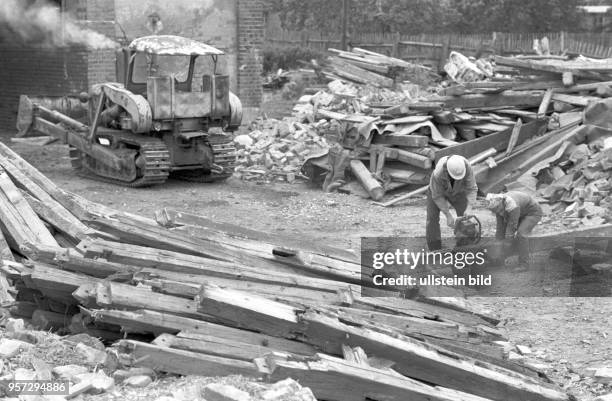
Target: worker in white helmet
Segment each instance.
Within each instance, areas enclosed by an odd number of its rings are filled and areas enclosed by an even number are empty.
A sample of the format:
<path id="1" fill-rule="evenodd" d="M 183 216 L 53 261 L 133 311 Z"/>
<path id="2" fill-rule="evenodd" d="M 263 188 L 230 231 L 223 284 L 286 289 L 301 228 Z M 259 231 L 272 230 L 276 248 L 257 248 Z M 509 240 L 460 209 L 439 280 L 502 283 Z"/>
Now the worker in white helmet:
<path id="1" fill-rule="evenodd" d="M 476 199 L 478 189 L 470 163 L 467 159 L 459 155 L 442 157 L 437 163 L 431 177 L 427 197 L 427 208 L 426 237 L 429 250 L 441 249 L 440 213 L 444 214 L 448 227 L 454 228 L 456 217 L 451 210 L 451 205 L 455 210 L 457 216 L 470 215 L 472 206 Z"/>

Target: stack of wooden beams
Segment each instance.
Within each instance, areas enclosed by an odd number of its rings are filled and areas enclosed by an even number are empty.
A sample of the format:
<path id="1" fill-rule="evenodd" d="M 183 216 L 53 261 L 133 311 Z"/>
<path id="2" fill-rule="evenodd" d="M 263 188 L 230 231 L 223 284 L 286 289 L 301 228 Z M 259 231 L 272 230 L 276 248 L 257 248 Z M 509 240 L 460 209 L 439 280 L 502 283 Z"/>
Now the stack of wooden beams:
<path id="1" fill-rule="evenodd" d="M 299 238 L 292 240 L 171 210 L 161 210 L 151 219 L 107 208 L 64 191 L 4 145 L 0 143 L 0 220 L 6 241 L 2 243 L 2 288 L 8 297 L 11 291 L 17 296 L 11 312 L 31 319 L 42 328 L 90 334 L 111 341 L 117 340 L 119 360 L 123 365 L 148 367 L 165 372 L 216 376 L 236 374 L 273 379 L 292 377 L 311 388 L 317 398 L 329 400 L 371 399 L 376 400 L 533 400 L 537 401 L 568 400 L 568 396 L 545 380 L 541 372 L 505 359 L 503 334 L 496 326 L 499 320 L 459 299 L 395 299 L 391 290 L 380 289 L 371 293 L 380 297 L 360 297 L 362 268 L 358 258 L 351 252 Z"/>
<path id="2" fill-rule="evenodd" d="M 390 88 L 394 86 L 395 79 L 407 70 L 412 71 L 417 70 L 430 75 L 432 72 L 431 68 L 374 52 L 359 48 L 353 48 L 352 51 L 345 51 L 332 48 L 328 51 L 334 54 L 327 59 L 327 64 L 321 74 L 330 79 L 339 79 L 358 84 L 371 85 L 377 87 L 383 87 Z"/>
<path id="3" fill-rule="evenodd" d="M 330 101 L 324 96 L 313 95 L 312 100 L 315 119 L 339 120 L 348 126 L 341 145 L 356 152 L 356 157 L 365 166 L 351 166 L 351 171 L 358 181 L 341 188 L 378 201 L 386 192 L 408 184 L 424 186 L 428 183 L 432 165 L 443 156 L 456 154 L 486 162 L 486 171 L 480 177 L 494 176 L 478 183 L 492 190 L 501 189 L 496 176 L 507 175 L 511 170 L 496 167 L 516 157 L 519 150 L 526 156 L 531 145 L 543 143 L 530 141 L 548 131 L 562 133 L 576 126 L 585 107 L 592 103 L 612 95 L 612 66 L 608 61 L 564 60 L 552 57 L 535 60 L 518 57 L 495 57 L 496 64 L 505 71 L 510 67 L 515 73 L 514 77 L 498 75 L 489 81 L 462 83 L 441 89 L 434 95 L 419 96 L 398 101 L 378 102 L 350 88 L 350 84 L 330 84 L 330 92 L 343 101 Z M 351 54 L 335 51 L 346 63 L 362 53 Z M 346 137 L 353 138 L 356 130 L 360 136 L 359 141 L 346 143 Z M 345 83 L 351 80 L 337 74 Z"/>

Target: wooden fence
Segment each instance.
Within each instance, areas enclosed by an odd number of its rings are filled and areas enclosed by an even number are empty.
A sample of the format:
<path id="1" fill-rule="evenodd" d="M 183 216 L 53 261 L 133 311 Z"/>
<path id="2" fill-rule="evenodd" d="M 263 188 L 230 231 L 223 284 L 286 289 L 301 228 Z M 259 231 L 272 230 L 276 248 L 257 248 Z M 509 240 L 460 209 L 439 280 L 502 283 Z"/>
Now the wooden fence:
<path id="1" fill-rule="evenodd" d="M 351 35 L 348 40 L 351 46 L 363 48 L 399 58 L 426 63 L 434 62 L 440 59 L 443 49 L 456 50 L 467 55 L 474 55 L 478 52 L 482 53 L 493 52 L 497 54 L 521 54 L 533 53 L 534 40 L 547 37 L 549 41 L 549 48 L 553 54 L 560 54 L 565 51 L 569 54 L 581 54 L 587 57 L 598 58 L 612 58 L 612 34 L 572 33 L 556 32 L 554 33 L 506 33 L 484 34 L 425 34 L 419 35 L 377 34 L 367 33 Z M 306 47 L 326 52 L 327 48 L 341 48 L 341 34 L 322 34 L 318 32 L 300 31 L 281 31 L 266 35 L 266 43 L 273 46 L 287 47 L 292 46 Z"/>

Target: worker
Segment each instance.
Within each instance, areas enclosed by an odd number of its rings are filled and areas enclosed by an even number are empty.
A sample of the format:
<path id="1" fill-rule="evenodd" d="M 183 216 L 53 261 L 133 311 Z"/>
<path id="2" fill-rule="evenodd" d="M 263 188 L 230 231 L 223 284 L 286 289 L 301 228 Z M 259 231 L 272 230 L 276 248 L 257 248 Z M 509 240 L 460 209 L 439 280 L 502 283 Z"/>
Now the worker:
<path id="1" fill-rule="evenodd" d="M 475 202 L 478 190 L 473 172 L 469 161 L 460 155 L 442 157 L 437 163 L 431 177 L 427 197 L 426 239 L 429 250 L 437 250 L 441 248 L 440 218 L 440 211 L 445 215 L 447 226 L 454 229 L 456 219 L 451 210 L 451 206 L 455 209 L 457 216 L 470 215 L 472 206 Z"/>
<path id="2" fill-rule="evenodd" d="M 501 240 L 508 239 L 512 239 L 512 247 L 519 252 L 519 269 L 523 270 L 528 267 L 529 257 L 529 245 L 527 236 L 531 233 L 543 216 L 543 212 L 536 199 L 526 193 L 518 191 L 511 191 L 501 194 L 488 194 L 486 198 L 487 202 L 487 209 L 491 210 L 495 215 L 497 220 L 496 235 L 496 239 Z"/>

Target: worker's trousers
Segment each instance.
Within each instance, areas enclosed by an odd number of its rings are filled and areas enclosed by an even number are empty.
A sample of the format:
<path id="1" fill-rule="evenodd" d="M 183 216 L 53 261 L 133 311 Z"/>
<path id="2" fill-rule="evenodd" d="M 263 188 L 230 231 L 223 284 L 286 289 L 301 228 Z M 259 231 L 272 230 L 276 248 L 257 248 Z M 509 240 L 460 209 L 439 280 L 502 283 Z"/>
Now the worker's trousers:
<path id="1" fill-rule="evenodd" d="M 428 248 L 430 251 L 442 249 L 440 222 L 440 209 L 434 201 L 430 189 L 427 192 L 427 206 L 426 229 L 426 237 Z M 463 216 L 468 204 L 467 194 L 459 194 L 456 196 L 451 198 L 447 198 L 447 200 L 456 211 L 457 216 Z"/>
<path id="2" fill-rule="evenodd" d="M 530 252 L 529 241 L 527 237 L 533 230 L 540 220 L 542 216 L 538 215 L 527 215 L 520 219 L 517 229 L 516 236 L 513 242 L 512 247 L 514 251 L 518 251 L 519 257 L 519 263 L 524 264 L 529 263 L 529 258 Z M 507 222 L 503 219 L 498 219 L 497 223 L 496 236 L 499 240 L 505 237 Z"/>

